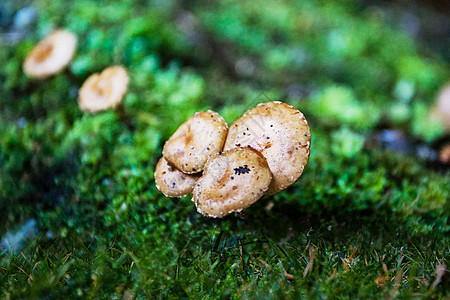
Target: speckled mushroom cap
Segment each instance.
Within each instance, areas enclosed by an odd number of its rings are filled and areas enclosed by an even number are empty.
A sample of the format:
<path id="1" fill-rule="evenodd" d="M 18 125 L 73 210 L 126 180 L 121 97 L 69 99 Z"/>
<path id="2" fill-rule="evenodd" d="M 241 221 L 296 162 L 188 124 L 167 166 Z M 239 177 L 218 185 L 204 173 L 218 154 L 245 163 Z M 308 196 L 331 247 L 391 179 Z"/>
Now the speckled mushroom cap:
<path id="1" fill-rule="evenodd" d="M 266 194 L 271 195 L 277 193 L 286 188 L 297 180 L 301 175 L 309 159 L 311 138 L 310 129 L 307 121 L 302 113 L 292 106 L 281 102 L 276 101 L 274 102 L 262 103 L 247 112 L 230 126 L 229 133 L 223 150 L 241 147 L 249 146 L 258 151 L 266 158 L 271 171 L 273 175 L 273 180 Z"/>
<path id="2" fill-rule="evenodd" d="M 235 148 L 210 157 L 206 164 L 203 175 L 197 182 L 193 191 L 193 200 L 197 208 L 198 212 L 208 217 L 219 218 L 223 217 L 233 212 L 238 212 L 249 206 L 262 197 L 264 193 L 269 187 L 272 177 L 271 173 L 266 160 L 260 153 L 250 148 Z"/>
<path id="3" fill-rule="evenodd" d="M 77 43 L 77 39 L 75 35 L 65 30 L 57 30 L 48 36 L 37 45 L 28 55 L 25 60 L 23 67 L 25 73 L 29 76 L 35 78 L 45 78 L 57 73 L 67 66 L 75 53 Z"/>
<path id="4" fill-rule="evenodd" d="M 165 159 L 177 168 L 187 174 L 194 174 L 202 171 L 209 156 L 213 155 L 221 151 L 227 135 L 228 127 L 224 119 L 218 113 L 208 110 L 209 111 L 197 112 L 191 118 L 181 125 L 165 144 L 163 150 L 163 155 Z"/>
<path id="5" fill-rule="evenodd" d="M 89 76 L 80 89 L 78 103 L 81 110 L 94 113 L 100 111 L 116 107 L 120 103 L 128 88 L 129 79 L 126 69 L 120 66 L 113 66 L 105 69 L 100 73 L 96 73 Z"/>
<path id="6" fill-rule="evenodd" d="M 191 175 L 183 173 L 171 165 L 162 157 L 159 161 L 156 167 L 154 174 L 156 186 L 162 193 L 168 197 L 182 197 L 192 193 L 192 191 L 196 182 L 201 175 L 200 173 Z"/>

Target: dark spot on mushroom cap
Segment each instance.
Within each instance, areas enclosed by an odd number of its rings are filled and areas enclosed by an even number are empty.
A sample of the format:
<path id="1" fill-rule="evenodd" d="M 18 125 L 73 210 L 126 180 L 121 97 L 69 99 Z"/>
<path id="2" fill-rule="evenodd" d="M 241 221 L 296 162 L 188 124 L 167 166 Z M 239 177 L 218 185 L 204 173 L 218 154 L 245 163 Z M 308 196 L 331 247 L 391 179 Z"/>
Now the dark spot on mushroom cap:
<path id="1" fill-rule="evenodd" d="M 231 126 L 224 149 L 227 150 L 232 148 L 238 143 L 242 143 L 241 147 L 249 146 L 262 154 L 267 161 L 270 168 L 274 176 L 271 185 L 267 194 L 274 194 L 284 189 L 298 179 L 301 175 L 309 157 L 310 138 L 311 136 L 308 124 L 302 113 L 293 107 L 281 102 L 270 102 L 259 105 L 248 111 Z M 244 138 L 251 135 L 256 137 L 252 139 Z M 242 136 L 245 131 L 246 135 Z"/>
<path id="2" fill-rule="evenodd" d="M 248 165 L 244 165 L 243 167 L 234 168 L 235 174 L 235 175 L 237 174 L 238 175 L 245 174 L 250 172 L 250 168 L 249 170 Z"/>

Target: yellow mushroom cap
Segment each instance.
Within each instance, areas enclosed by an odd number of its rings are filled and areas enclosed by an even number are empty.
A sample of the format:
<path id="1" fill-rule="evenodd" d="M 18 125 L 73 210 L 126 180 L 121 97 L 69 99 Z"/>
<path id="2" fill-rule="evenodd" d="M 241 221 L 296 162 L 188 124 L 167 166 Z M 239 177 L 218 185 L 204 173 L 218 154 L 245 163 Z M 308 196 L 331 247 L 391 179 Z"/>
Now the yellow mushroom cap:
<path id="1" fill-rule="evenodd" d="M 156 186 L 162 193 L 168 197 L 182 197 L 192 193 L 195 184 L 201 174 L 196 174 L 192 175 L 186 174 L 180 171 L 171 165 L 162 157 L 159 161 L 156 167 L 154 174 Z"/>
<path id="2" fill-rule="evenodd" d="M 226 150 L 238 147 L 244 147 L 249 146 L 261 153 L 266 159 L 273 175 L 273 180 L 266 194 L 271 195 L 277 193 L 286 188 L 296 181 L 301 175 L 309 159 L 311 138 L 310 129 L 307 121 L 302 113 L 292 106 L 275 100 L 274 102 L 262 103 L 247 112 L 230 126 L 228 136 L 224 148 Z"/>
<path id="3" fill-rule="evenodd" d="M 116 107 L 120 103 L 128 88 L 129 79 L 126 69 L 120 66 L 113 66 L 105 69 L 100 73 L 93 74 L 86 79 L 79 91 L 79 96 L 78 103 L 81 110 L 92 112 L 96 112 Z"/>
<path id="4" fill-rule="evenodd" d="M 208 217 L 219 218 L 223 217 L 233 212 L 238 212 L 251 205 L 262 197 L 269 187 L 272 177 L 268 164 L 264 157 L 256 150 L 249 148 L 234 148 L 234 149 L 223 152 L 210 157 L 207 162 L 202 176 L 197 182 L 193 191 L 193 200 L 197 208 L 197 211 Z"/>
<path id="5" fill-rule="evenodd" d="M 224 119 L 217 113 L 209 110 L 209 111 L 198 112 L 179 127 L 176 131 L 165 144 L 163 150 L 163 154 L 164 158 L 177 168 L 185 173 L 190 174 L 201 172 L 203 169 L 208 157 L 221 151 L 227 135 L 228 127 Z"/>
<path id="6" fill-rule="evenodd" d="M 59 72 L 67 66 L 75 53 L 77 43 L 77 39 L 75 35 L 66 30 L 57 30 L 48 36 L 43 40 L 30 52 L 25 60 L 23 67 L 25 73 L 29 76 L 35 78 L 46 78 Z"/>

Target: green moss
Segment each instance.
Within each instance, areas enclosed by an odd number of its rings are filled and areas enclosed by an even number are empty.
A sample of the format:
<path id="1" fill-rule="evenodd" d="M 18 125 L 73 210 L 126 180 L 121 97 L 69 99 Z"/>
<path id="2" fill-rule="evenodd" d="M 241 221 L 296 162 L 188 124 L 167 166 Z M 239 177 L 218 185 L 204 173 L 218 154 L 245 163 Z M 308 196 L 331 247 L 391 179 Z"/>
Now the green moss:
<path id="1" fill-rule="evenodd" d="M 432 288 L 437 264 L 449 265 L 449 174 L 417 158 L 377 148 L 367 149 L 364 144 L 379 127 L 405 131 L 422 143 L 442 138 L 442 132 L 427 116 L 438 87 L 448 79 L 448 63 L 420 52 L 421 47 L 405 34 L 387 26 L 389 16 L 377 7 L 365 7 L 350 1 L 297 2 L 229 1 L 212 3 L 205 1 L 93 1 L 36 0 L 38 19 L 32 31 L 16 44 L 3 47 L 0 56 L 0 178 L 1 237 L 34 218 L 38 233 L 24 240 L 25 247 L 12 251 L 0 245 L 0 293 L 6 298 L 171 298 L 424 298 L 448 298 L 448 279 Z M 229 124 L 257 103 L 283 99 L 304 112 L 312 131 L 311 159 L 299 181 L 279 194 L 261 199 L 239 216 L 230 216 L 222 220 L 207 219 L 197 213 L 190 198 L 167 199 L 154 186 L 153 170 L 165 140 L 194 112 L 210 108 L 219 111 Z M 79 38 L 78 52 L 67 70 L 49 79 L 37 81 L 24 76 L 21 63 L 36 42 L 56 27 L 69 27 Z M 130 86 L 123 107 L 128 119 L 116 110 L 95 114 L 82 113 L 77 106 L 77 90 L 90 74 L 113 64 L 125 65 L 131 77 Z M 240 58 L 253 64 L 253 71 L 242 75 L 235 67 Z M 7 0 L 9 9 L 18 10 L 17 1 Z"/>
<path id="2" fill-rule="evenodd" d="M 347 158 L 357 156 L 361 151 L 363 147 L 364 143 L 364 137 L 349 130 L 349 129 L 345 127 L 335 132 L 332 135 L 333 143 L 331 149 L 335 155 Z"/>
<path id="3" fill-rule="evenodd" d="M 357 129 L 369 129 L 373 127 L 379 119 L 380 113 L 377 108 L 369 103 L 362 102 L 356 99 L 351 89 L 345 87 L 335 86 L 325 88 L 314 100 L 313 98 L 310 109 L 315 112 L 316 115 L 330 124 L 335 123 L 340 123 L 350 125 Z"/>
<path id="4" fill-rule="evenodd" d="M 415 135 L 428 141 L 432 141 L 442 136 L 445 132 L 444 126 L 441 120 L 433 117 L 431 112 L 431 108 L 429 108 L 422 103 L 415 103 L 413 107 L 413 115 L 414 113 L 412 124 L 412 133 Z"/>

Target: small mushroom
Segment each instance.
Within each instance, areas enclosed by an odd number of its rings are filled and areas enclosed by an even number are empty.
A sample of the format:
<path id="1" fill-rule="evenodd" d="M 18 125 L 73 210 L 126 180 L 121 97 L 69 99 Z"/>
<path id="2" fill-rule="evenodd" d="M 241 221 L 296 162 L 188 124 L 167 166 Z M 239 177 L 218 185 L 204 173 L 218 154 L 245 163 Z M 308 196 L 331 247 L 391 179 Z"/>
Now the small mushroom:
<path id="1" fill-rule="evenodd" d="M 81 110 L 88 111 L 93 113 L 108 109 L 117 107 L 120 103 L 128 88 L 129 79 L 126 69 L 120 66 L 113 66 L 105 69 L 100 73 L 96 73 L 89 76 L 80 89 L 78 103 Z"/>
<path id="2" fill-rule="evenodd" d="M 201 174 L 196 174 L 192 175 L 186 174 L 180 171 L 171 165 L 162 157 L 159 161 L 156 167 L 154 174 L 156 186 L 162 193 L 168 197 L 182 197 L 192 193 L 195 184 Z"/>
<path id="3" fill-rule="evenodd" d="M 163 155 L 165 159 L 177 168 L 187 174 L 194 174 L 202 171 L 207 160 L 211 156 L 221 151 L 227 135 L 228 127 L 226 122 L 218 113 L 208 110 L 209 111 L 197 112 L 191 118 L 181 125 L 165 144 L 163 150 Z"/>
<path id="4" fill-rule="evenodd" d="M 309 159 L 311 138 L 310 129 L 307 121 L 302 113 L 292 106 L 278 101 L 273 102 L 262 103 L 247 112 L 230 126 L 229 133 L 224 148 L 226 150 L 238 147 L 244 147 L 249 146 L 258 151 L 266 158 L 271 171 L 273 175 L 273 180 L 266 194 L 272 195 L 281 191 L 289 186 L 297 180 L 301 175 Z"/>
<path id="5" fill-rule="evenodd" d="M 202 176 L 197 182 L 193 191 L 193 199 L 198 211 L 206 217 L 221 218 L 233 212 L 238 212 L 246 208 L 261 198 L 269 187 L 272 177 L 269 167 L 265 158 L 258 152 L 250 148 L 235 148 L 230 150 L 217 154 L 209 158 L 207 162 Z"/>
<path id="6" fill-rule="evenodd" d="M 30 77 L 42 79 L 54 75 L 66 67 L 71 60 L 76 50 L 77 40 L 76 36 L 66 30 L 57 30 L 48 36 L 37 45 L 28 55 L 25 60 L 23 67 L 25 73 Z"/>
<path id="7" fill-rule="evenodd" d="M 440 120 L 444 126 L 446 132 L 450 132 L 450 84 L 448 84 L 442 88 L 437 97 L 436 102 L 432 111 L 432 118 L 435 118 Z"/>
<path id="8" fill-rule="evenodd" d="M 450 143 L 443 146 L 440 151 L 439 156 L 440 161 L 444 164 L 450 165 Z"/>

